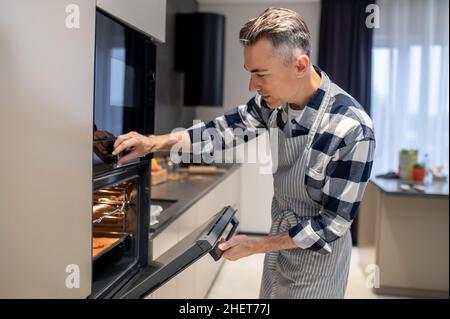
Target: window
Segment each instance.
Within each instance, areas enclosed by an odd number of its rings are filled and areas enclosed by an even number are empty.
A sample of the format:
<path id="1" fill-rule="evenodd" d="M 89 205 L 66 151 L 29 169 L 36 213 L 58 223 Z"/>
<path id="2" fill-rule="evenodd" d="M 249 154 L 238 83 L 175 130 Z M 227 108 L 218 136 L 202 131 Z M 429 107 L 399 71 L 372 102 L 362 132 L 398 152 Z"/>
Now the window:
<path id="1" fill-rule="evenodd" d="M 380 8 L 380 28 L 374 30 L 374 40 L 372 64 L 372 115 L 377 143 L 374 163 L 373 174 L 383 173 L 392 170 L 397 171 L 399 153 L 401 149 L 419 149 L 419 161 L 428 153 L 431 166 L 443 164 L 448 172 L 449 164 L 449 65 L 448 37 L 449 33 L 448 1 L 417 0 L 403 1 L 382 0 L 377 2 Z"/>

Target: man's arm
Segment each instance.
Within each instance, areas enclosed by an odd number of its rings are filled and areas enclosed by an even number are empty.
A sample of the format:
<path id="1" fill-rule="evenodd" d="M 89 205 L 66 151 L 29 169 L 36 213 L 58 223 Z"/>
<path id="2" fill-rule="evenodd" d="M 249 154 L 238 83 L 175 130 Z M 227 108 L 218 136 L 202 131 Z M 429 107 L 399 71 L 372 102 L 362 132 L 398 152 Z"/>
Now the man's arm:
<path id="1" fill-rule="evenodd" d="M 184 130 L 182 131 L 174 132 L 163 135 L 157 135 L 145 136 L 136 132 L 132 132 L 119 136 L 114 143 L 114 150 L 111 155 L 117 155 L 122 153 L 126 149 L 132 150 L 126 155 L 120 157 L 118 164 L 122 164 L 139 157 L 142 157 L 152 152 L 159 151 L 170 151 L 174 145 L 189 152 L 192 151 L 192 146 L 188 131 Z"/>
<path id="2" fill-rule="evenodd" d="M 315 251 L 325 254 L 332 252 L 329 244 L 344 235 L 351 225 L 355 217 L 366 186 L 369 178 L 372 166 L 375 144 L 374 139 L 365 139 L 354 142 L 339 149 L 333 157 L 327 168 L 324 183 L 321 190 L 322 195 L 321 202 L 322 208 L 318 216 L 308 219 L 303 220 L 288 231 L 290 236 L 298 247 Z"/>
<path id="3" fill-rule="evenodd" d="M 249 100 L 247 104 L 238 106 L 229 111 L 222 116 L 206 123 L 200 122 L 188 129 L 188 131 L 192 145 L 192 150 L 194 154 L 198 154 L 211 153 L 215 150 L 220 149 L 227 149 L 236 146 L 257 136 L 261 133 L 261 129 L 267 129 L 266 121 L 272 111 L 261 98 L 258 94 Z"/>
<path id="4" fill-rule="evenodd" d="M 245 142 L 258 135 L 259 129 L 266 128 L 266 120 L 271 111 L 260 98 L 259 94 L 253 98 L 245 105 L 241 105 L 214 120 L 207 123 L 199 123 L 186 130 L 175 132 L 169 134 L 145 136 L 133 131 L 120 136 L 115 140 L 113 155 L 121 154 L 126 149 L 132 150 L 128 154 L 120 157 L 118 164 L 122 164 L 136 158 L 145 156 L 149 153 L 157 151 L 171 151 L 175 145 L 177 150 L 181 150 L 198 154 L 211 152 L 219 147 L 223 149 L 234 146 L 241 141 Z"/>
<path id="5" fill-rule="evenodd" d="M 278 234 L 260 237 L 251 237 L 243 235 L 238 235 L 233 237 L 229 240 L 219 245 L 219 248 L 224 251 L 223 257 L 229 260 L 235 260 L 257 253 L 267 253 L 273 251 L 287 249 L 298 248 L 298 247 L 289 235 L 288 232 L 283 232 Z"/>
<path id="6" fill-rule="evenodd" d="M 269 236 L 261 237 L 236 236 L 219 246 L 220 250 L 225 250 L 223 257 L 230 260 L 234 260 L 257 253 L 265 253 L 277 250 L 296 248 L 309 249 L 324 254 L 330 253 L 331 249 L 329 243 L 341 237 L 349 229 L 354 218 L 369 177 L 372 163 L 375 141 L 369 139 L 356 142 L 341 148 L 333 159 L 333 169 L 328 171 L 323 189 L 322 209 L 318 216 L 303 220 L 297 225 L 285 232 Z"/>

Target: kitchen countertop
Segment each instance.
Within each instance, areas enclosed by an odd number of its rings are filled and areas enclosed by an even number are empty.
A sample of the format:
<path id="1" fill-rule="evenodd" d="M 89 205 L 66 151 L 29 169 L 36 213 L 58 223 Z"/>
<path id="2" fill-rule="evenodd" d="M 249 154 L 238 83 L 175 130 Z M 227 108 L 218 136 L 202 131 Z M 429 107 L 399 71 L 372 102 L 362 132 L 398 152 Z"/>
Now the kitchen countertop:
<path id="1" fill-rule="evenodd" d="M 152 205 L 157 204 L 159 199 L 171 205 L 164 209 L 157 218 L 158 223 L 150 226 L 151 237 L 155 236 L 167 227 L 174 221 L 211 190 L 219 184 L 239 168 L 241 164 L 222 164 L 217 167 L 226 169 L 224 173 L 208 174 L 182 174 L 183 178 L 177 181 L 169 180 L 163 183 L 151 187 L 151 191 Z"/>
<path id="2" fill-rule="evenodd" d="M 393 179 L 371 178 L 370 181 L 372 182 L 385 193 L 390 194 L 400 195 L 407 196 L 432 197 L 445 198 L 449 196 L 449 181 L 434 181 L 428 185 L 424 185 L 421 183 L 408 183 L 397 179 Z M 424 192 L 412 188 L 408 191 L 403 190 L 400 186 L 401 184 L 416 185 L 424 186 Z"/>

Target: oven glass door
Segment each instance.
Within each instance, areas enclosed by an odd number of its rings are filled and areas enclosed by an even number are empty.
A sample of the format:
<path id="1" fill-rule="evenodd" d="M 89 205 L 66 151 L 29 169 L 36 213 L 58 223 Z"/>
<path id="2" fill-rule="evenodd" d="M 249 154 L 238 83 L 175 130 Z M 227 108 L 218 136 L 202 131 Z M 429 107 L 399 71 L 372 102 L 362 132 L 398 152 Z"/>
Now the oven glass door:
<path id="1" fill-rule="evenodd" d="M 136 31 L 122 24 L 101 11 L 97 11 L 96 18 L 95 84 L 94 127 L 94 141 L 101 140 L 111 140 L 120 135 L 132 131 L 136 131 L 142 134 L 150 134 L 152 129 L 154 99 L 153 95 L 154 91 L 155 47 L 148 38 Z"/>
<path id="2" fill-rule="evenodd" d="M 149 207 L 149 176 L 148 161 L 132 167 L 125 168 L 97 177 L 93 179 L 92 212 L 92 285 L 91 298 L 104 298 L 115 291 L 136 274 L 139 269 L 147 265 L 148 255 Z"/>
<path id="3" fill-rule="evenodd" d="M 213 216 L 210 220 L 182 240 L 176 245 L 158 258 L 137 275 L 117 293 L 112 298 L 142 298 L 166 283 L 170 279 L 201 258 L 205 254 L 210 253 L 213 259 L 217 261 L 221 257 L 221 253 L 217 246 L 220 239 L 224 237 L 228 240 L 234 233 L 238 225 L 238 221 L 235 216 L 236 210 L 228 206 L 222 209 L 222 211 Z"/>

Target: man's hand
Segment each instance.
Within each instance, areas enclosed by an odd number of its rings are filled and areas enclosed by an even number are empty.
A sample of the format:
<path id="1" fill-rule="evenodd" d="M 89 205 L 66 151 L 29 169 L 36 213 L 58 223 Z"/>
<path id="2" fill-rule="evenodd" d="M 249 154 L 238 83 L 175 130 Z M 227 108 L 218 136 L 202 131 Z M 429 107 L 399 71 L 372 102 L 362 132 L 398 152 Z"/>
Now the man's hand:
<path id="1" fill-rule="evenodd" d="M 223 258 L 234 261 L 244 257 L 246 257 L 259 252 L 258 249 L 261 245 L 259 243 L 262 239 L 258 237 L 251 237 L 244 235 L 238 235 L 233 237 L 229 240 L 219 244 L 219 248 L 224 252 L 222 256 Z"/>
<path id="2" fill-rule="evenodd" d="M 125 155 L 120 157 L 118 164 L 122 164 L 139 157 L 142 157 L 152 152 L 170 150 L 171 146 L 180 142 L 187 143 L 190 150 L 190 139 L 188 134 L 185 130 L 180 132 L 172 133 L 164 135 L 151 135 L 147 137 L 136 132 L 131 132 L 119 136 L 114 143 L 112 155 L 117 155 L 126 150 L 130 150 L 130 152 Z"/>
<path id="3" fill-rule="evenodd" d="M 119 158 L 118 164 L 122 164 L 126 162 L 130 161 L 136 158 L 145 156 L 149 153 L 152 147 L 151 143 L 150 138 L 142 135 L 136 132 L 131 132 L 118 136 L 114 144 L 112 155 L 120 155 L 120 160 Z M 131 150 L 128 154 L 121 156 L 125 150 Z"/>
<path id="4" fill-rule="evenodd" d="M 286 249 L 299 248 L 289 236 L 288 232 L 284 232 L 278 234 L 261 237 L 251 237 L 244 235 L 238 235 L 233 237 L 229 240 L 219 244 L 219 248 L 224 252 L 222 256 L 226 259 L 233 261 L 257 253 L 265 253 L 278 250 Z"/>

